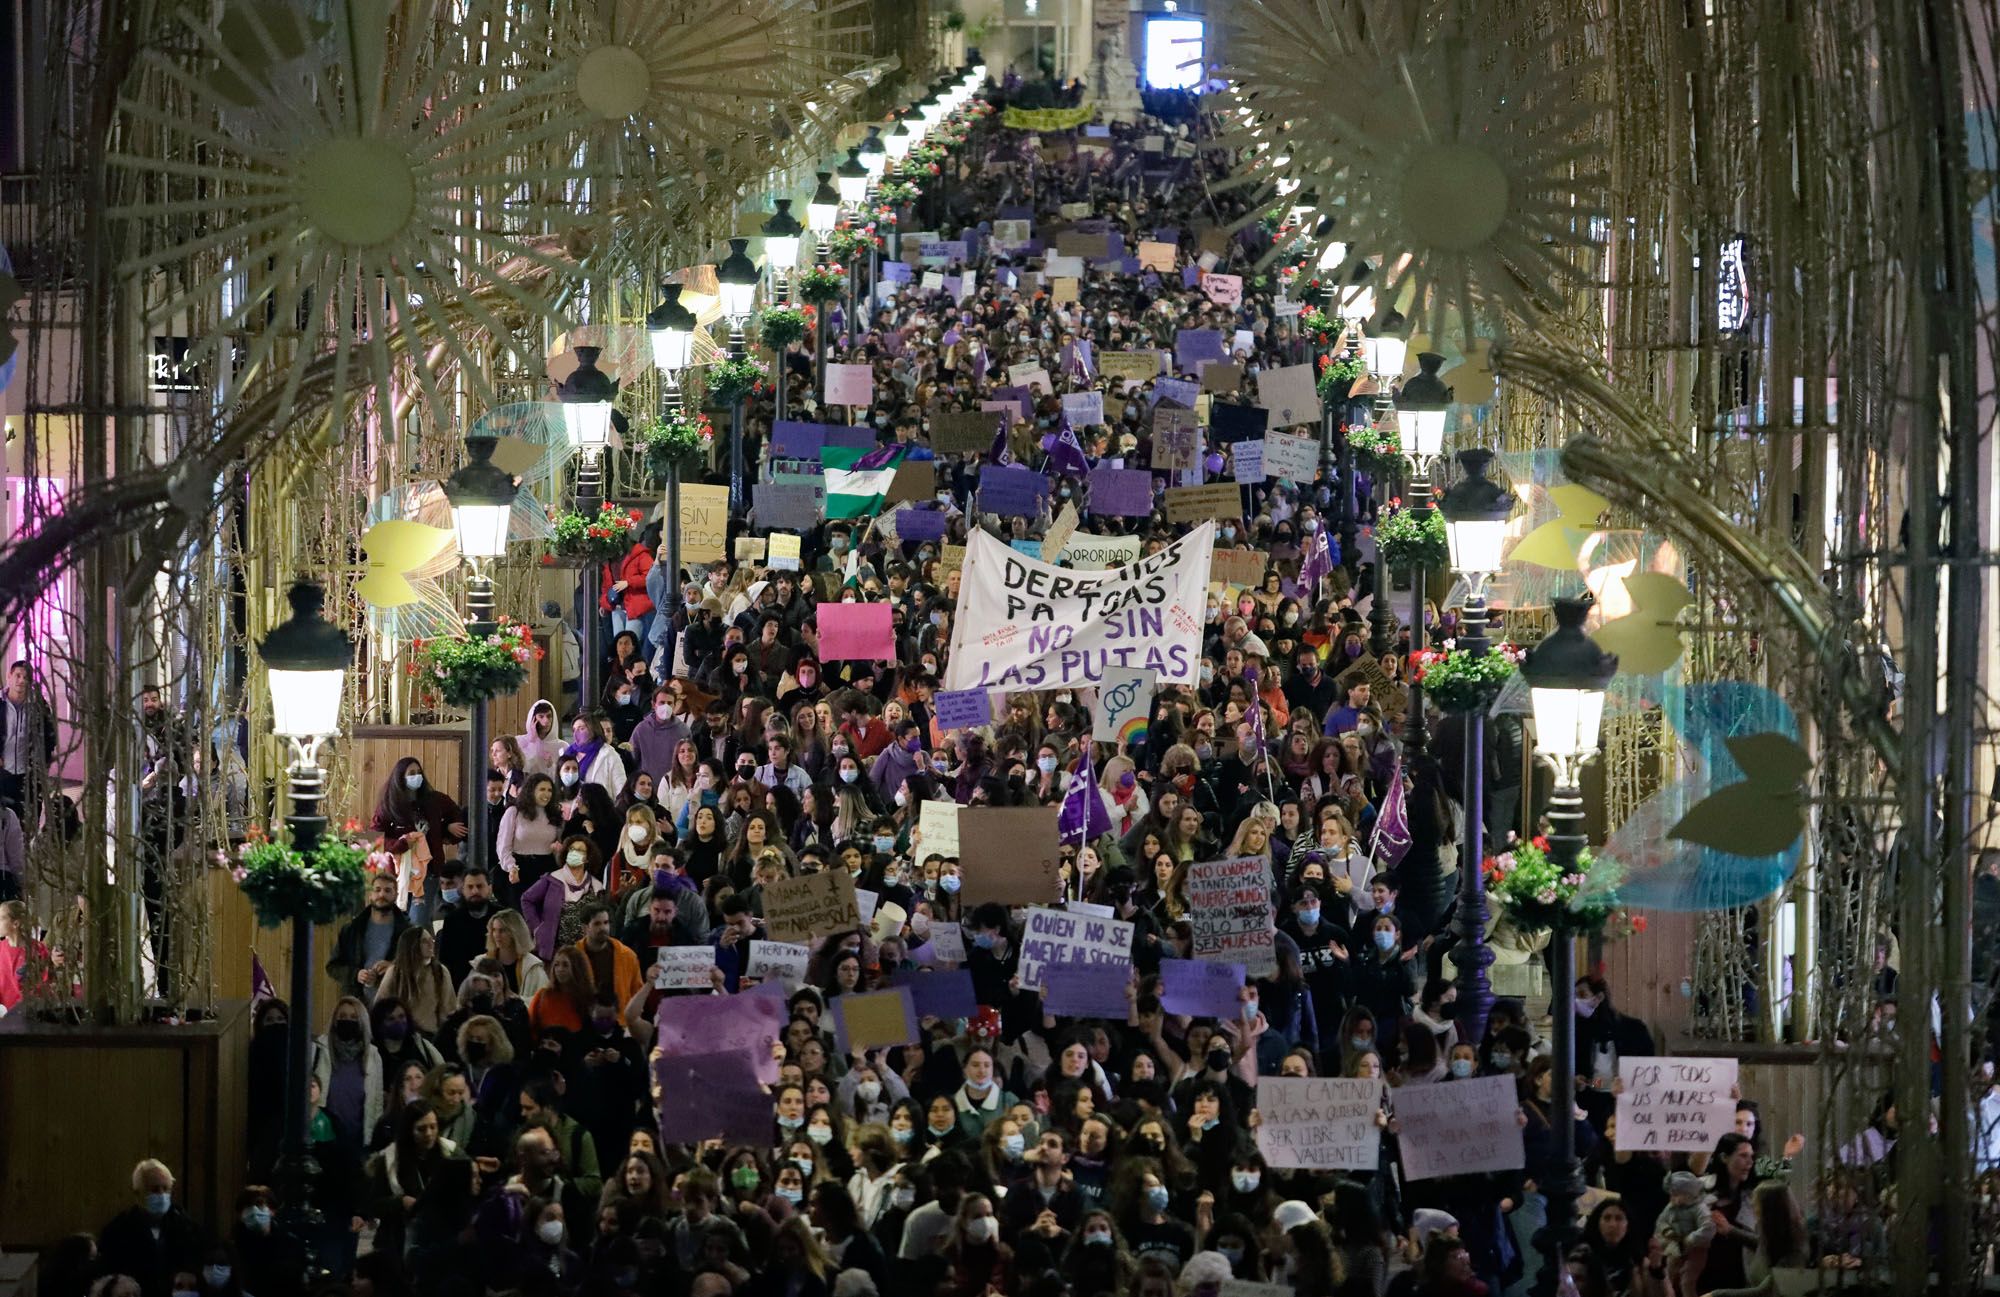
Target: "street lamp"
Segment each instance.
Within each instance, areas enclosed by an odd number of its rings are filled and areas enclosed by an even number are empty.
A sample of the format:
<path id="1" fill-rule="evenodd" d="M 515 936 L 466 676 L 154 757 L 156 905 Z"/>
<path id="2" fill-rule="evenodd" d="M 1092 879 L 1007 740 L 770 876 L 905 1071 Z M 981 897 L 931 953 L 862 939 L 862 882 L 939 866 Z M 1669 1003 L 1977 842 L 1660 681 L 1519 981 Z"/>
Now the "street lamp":
<path id="1" fill-rule="evenodd" d="M 1408 343 L 1400 336 L 1403 318 L 1393 312 L 1381 321 L 1378 336 L 1364 337 L 1361 343 L 1363 361 L 1375 384 L 1375 398 L 1370 411 L 1370 424 L 1378 428 L 1386 428 L 1393 408 L 1389 386 L 1400 375 Z M 1371 601 L 1369 651 L 1378 658 L 1390 650 L 1395 629 L 1395 619 L 1389 598 L 1389 572 L 1377 557 L 1374 596 Z M 1413 644 L 1421 632 L 1420 627 L 1412 627 Z"/>
<path id="2" fill-rule="evenodd" d="M 783 272 L 787 277 L 797 264 L 800 240 L 805 228 L 790 211 L 792 200 L 787 198 L 774 199 L 774 213 L 762 226 L 766 261 L 774 272 Z"/>
<path id="3" fill-rule="evenodd" d="M 888 161 L 888 153 L 880 137 L 880 127 L 870 126 L 866 137 L 856 149 L 858 158 L 871 180 L 879 178 L 885 171 Z"/>
<path id="4" fill-rule="evenodd" d="M 1494 958 L 1486 940 L 1487 911 L 1482 874 L 1484 829 L 1483 825 L 1484 715 L 1480 709 L 1463 712 L 1464 734 L 1461 780 L 1463 793 L 1458 924 L 1461 936 L 1454 957 L 1459 971 L 1460 1039 L 1481 1042 L 1494 999 L 1486 971 Z M 1500 566 L 1506 523 L 1515 506 L 1514 496 L 1484 475 L 1494 457 L 1491 451 L 1475 448 L 1459 452 L 1458 458 L 1465 475 L 1446 491 L 1441 501 L 1452 565 L 1468 582 L 1470 592 L 1462 612 L 1457 647 L 1477 658 L 1488 650 L 1485 582 Z"/>
<path id="5" fill-rule="evenodd" d="M 1423 370 L 1403 385 L 1394 398 L 1400 447 L 1412 464 L 1406 495 L 1409 509 L 1423 521 L 1431 506 L 1430 469 L 1441 448 L 1452 392 L 1436 374 L 1444 357 L 1427 351 L 1418 357 Z M 1420 563 L 1413 568 L 1410 621 L 1411 653 L 1426 648 L 1425 600 L 1428 575 Z M 1409 748 L 1420 753 L 1426 745 L 1425 717 L 1420 685 L 1412 683 L 1407 711 L 1406 737 Z"/>
<path id="6" fill-rule="evenodd" d="M 316 849 L 327 823 L 319 811 L 325 788 L 317 754 L 320 742 L 338 732 L 343 684 L 355 647 L 346 633 L 320 616 L 326 597 L 320 585 L 301 581 L 287 592 L 292 616 L 269 632 L 259 646 L 271 698 L 273 732 L 288 745 L 287 781 L 290 810 L 286 820 L 294 848 L 305 855 Z M 312 1023 L 312 992 L 316 977 L 311 920 L 304 914 L 293 914 L 287 1031 L 283 1153 L 279 1166 L 286 1226 L 311 1254 L 323 1220 L 311 1200 L 311 1186 L 320 1171 L 308 1144 L 306 1091 Z"/>
<path id="7" fill-rule="evenodd" d="M 498 439 L 490 435 L 470 435 L 464 440 L 468 459 L 442 485 L 451 508 L 461 556 L 470 569 L 466 585 L 466 632 L 476 640 L 495 633 L 492 563 L 506 553 L 510 520 L 518 489 L 516 479 L 491 461 Z M 462 764 L 463 806 L 483 807 L 489 743 L 487 700 L 481 699 L 471 709 L 468 759 Z M 468 867 L 491 868 L 486 833 L 476 831 L 467 838 L 465 855 Z M 594 621 L 596 611 L 594 600 L 589 611 Z"/>
<path id="8" fill-rule="evenodd" d="M 817 175 L 817 186 L 807 205 L 807 225 L 818 240 L 820 248 L 824 249 L 827 237 L 836 226 L 839 216 L 840 196 L 832 182 L 833 174 L 829 171 L 819 171 Z"/>
<path id="9" fill-rule="evenodd" d="M 699 320 L 681 302 L 678 286 L 664 285 L 665 297 L 646 319 L 656 366 L 662 374 L 661 395 L 663 414 L 678 412 L 684 407 L 680 377 L 691 361 L 693 336 Z M 673 576 L 667 581 L 668 603 L 661 615 L 671 619 L 678 609 L 681 583 L 678 526 L 681 465 L 677 458 L 668 465 L 665 528 L 668 567 Z"/>
<path id="10" fill-rule="evenodd" d="M 572 448 L 581 452 L 576 481 L 577 510 L 587 518 L 594 519 L 602 503 L 602 454 L 617 416 L 613 405 L 620 383 L 597 368 L 601 347 L 579 345 L 575 350 L 579 361 L 577 369 L 557 388 Z M 585 604 L 581 618 L 583 660 L 580 668 L 579 703 L 595 697 L 596 677 L 602 657 L 598 609 L 600 573 L 596 565 L 586 563 L 584 573 Z"/>
<path id="11" fill-rule="evenodd" d="M 1529 688 L 1534 719 L 1536 752 L 1553 767 L 1555 783 L 1549 811 L 1552 826 L 1548 851 L 1551 864 L 1563 874 L 1575 871 L 1583 846 L 1580 768 L 1597 754 L 1605 693 L 1617 669 L 1617 656 L 1605 653 L 1582 629 L 1592 602 L 1587 596 L 1554 600 L 1557 629 L 1526 654 L 1519 669 Z M 1546 1265 L 1558 1268 L 1577 1237 L 1576 1205 L 1585 1188 L 1568 1107 L 1575 1102 L 1575 935 L 1559 930 L 1553 933 L 1550 946 L 1554 1065 L 1551 1113 L 1561 1113 L 1562 1120 L 1551 1120 L 1557 1137 L 1558 1174 L 1547 1187 Z"/>
<path id="12" fill-rule="evenodd" d="M 864 200 L 869 178 L 867 167 L 860 159 L 860 147 L 849 148 L 847 159 L 837 166 L 834 173 L 840 203 L 845 209 L 857 209 Z"/>
<path id="13" fill-rule="evenodd" d="M 883 143 L 891 163 L 900 165 L 907 156 L 915 141 L 911 131 L 905 121 L 899 118 L 883 136 Z"/>
<path id="14" fill-rule="evenodd" d="M 747 255 L 748 240 L 740 237 L 730 239 L 730 253 L 717 268 L 722 310 L 730 322 L 729 355 L 732 360 L 742 360 L 747 354 L 746 327 L 754 305 L 758 279 L 756 266 Z M 731 463 L 730 496 L 732 513 L 740 517 L 744 509 L 743 397 L 739 396 L 731 405 Z"/>

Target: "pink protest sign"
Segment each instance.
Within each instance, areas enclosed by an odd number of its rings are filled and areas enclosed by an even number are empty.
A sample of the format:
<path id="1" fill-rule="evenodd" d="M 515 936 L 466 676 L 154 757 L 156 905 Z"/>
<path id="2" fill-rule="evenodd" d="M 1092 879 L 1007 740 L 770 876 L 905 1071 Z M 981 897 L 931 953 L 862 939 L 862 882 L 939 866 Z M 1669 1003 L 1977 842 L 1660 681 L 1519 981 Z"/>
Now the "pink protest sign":
<path id="1" fill-rule="evenodd" d="M 820 660 L 886 660 L 896 657 L 891 610 L 889 603 L 821 603 L 817 609 Z"/>

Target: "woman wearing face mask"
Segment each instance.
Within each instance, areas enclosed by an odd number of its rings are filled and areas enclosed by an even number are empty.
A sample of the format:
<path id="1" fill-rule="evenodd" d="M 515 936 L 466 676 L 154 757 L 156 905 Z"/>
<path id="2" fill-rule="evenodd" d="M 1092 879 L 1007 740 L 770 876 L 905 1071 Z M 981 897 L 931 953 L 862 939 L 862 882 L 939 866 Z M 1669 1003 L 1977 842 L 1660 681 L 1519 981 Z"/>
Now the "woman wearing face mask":
<path id="1" fill-rule="evenodd" d="M 427 1071 L 444 1060 L 430 1038 L 432 1034 L 419 1030 L 404 1002 L 395 996 L 386 994 L 378 997 L 371 1009 L 371 1035 L 382 1057 L 385 1077 L 394 1077 L 406 1063 Z"/>
<path id="2" fill-rule="evenodd" d="M 323 1099 L 323 1107 L 343 1147 L 359 1152 L 382 1114 L 384 1102 L 384 1079 L 381 1058 L 372 1045 L 367 1009 L 357 997 L 343 997 L 334 1004 L 327 1033 L 315 1041 L 311 1069 Z"/>
<path id="3" fill-rule="evenodd" d="M 442 891 L 434 868 L 444 861 L 447 845 L 463 841 L 469 833 L 466 818 L 454 799 L 429 783 L 423 764 L 416 756 L 399 758 L 381 791 L 370 828 L 381 837 L 382 849 L 397 857 L 398 905 L 416 926 L 426 926 Z"/>
<path id="4" fill-rule="evenodd" d="M 625 811 L 621 840 L 608 872 L 607 889 L 614 898 L 619 898 L 635 889 L 646 885 L 650 877 L 653 847 L 659 840 L 658 825 L 652 810 L 648 807 L 636 805 Z"/>
<path id="5" fill-rule="evenodd" d="M 273 1294 L 279 1297 L 299 1291 L 298 1276 L 304 1273 L 305 1254 L 288 1232 L 275 1229 L 276 1195 L 264 1185 L 248 1185 L 238 1194 L 229 1237 L 239 1267 L 235 1279 L 241 1291 L 256 1294 Z"/>
<path id="6" fill-rule="evenodd" d="M 1010 1293 L 1016 1291 L 1013 1285 L 1013 1250 L 1000 1240 L 1000 1223 L 991 1199 L 981 1193 L 967 1193 L 961 1198 L 958 1213 L 943 1250 L 950 1276 L 945 1286 L 952 1297 L 985 1297 L 989 1293 Z"/>
<path id="7" fill-rule="evenodd" d="M 1060 1268 L 1062 1276 L 1073 1293 L 1123 1293 L 1130 1283 L 1136 1264 L 1119 1235 L 1110 1211 L 1099 1208 L 1084 1213 L 1063 1254 Z"/>
<path id="8" fill-rule="evenodd" d="M 604 891 L 604 886 L 596 876 L 599 857 L 596 845 L 588 838 L 572 837 L 563 844 L 563 867 L 541 879 L 522 895 L 522 914 L 534 934 L 536 955 L 546 962 L 553 955 L 558 944 L 571 945 L 582 936 L 578 910 L 585 900 Z M 566 941 L 562 939 L 565 918 L 575 930 Z"/>
<path id="9" fill-rule="evenodd" d="M 609 718 L 602 712 L 593 711 L 573 717 L 570 728 L 571 741 L 561 754 L 564 759 L 575 758 L 581 782 L 597 784 L 614 800 L 623 790 L 628 777 L 625 764 L 609 736 Z"/>
<path id="10" fill-rule="evenodd" d="M 567 1297 L 581 1291 L 585 1273 L 584 1260 L 573 1247 L 563 1204 L 559 1201 L 530 1198 L 523 1212 L 519 1264 L 522 1275 L 550 1275 L 554 1291 Z"/>
<path id="11" fill-rule="evenodd" d="M 511 995 L 528 1001 L 549 983 L 546 964 L 538 955 L 532 931 L 520 912 L 507 910 L 495 914 L 488 922 L 486 954 Z"/>
<path id="12" fill-rule="evenodd" d="M 524 732 L 515 737 L 522 755 L 524 773 L 552 775 L 564 745 L 555 707 L 547 699 L 538 699 L 530 707 Z"/>
<path id="13" fill-rule="evenodd" d="M 1172 1193 L 1163 1164 L 1151 1158 L 1138 1156 L 1123 1166 L 1113 1192 L 1113 1214 L 1137 1259 L 1158 1258 L 1178 1270 L 1195 1251 L 1195 1230 L 1172 1212 Z"/>
<path id="14" fill-rule="evenodd" d="M 528 776 L 513 804 L 502 816 L 497 837 L 497 858 L 509 884 L 515 894 L 532 886 L 556 867 L 556 853 L 562 829 L 555 784 L 549 775 L 538 773 Z"/>
<path id="15" fill-rule="evenodd" d="M 1400 919 L 1392 914 L 1378 913 L 1371 922 L 1357 926 L 1357 937 L 1367 944 L 1358 947 L 1348 962 L 1349 987 L 1355 1006 L 1367 1009 L 1374 1017 L 1377 1039 L 1395 1039 L 1417 987 L 1416 946 L 1404 947 Z"/>
<path id="16" fill-rule="evenodd" d="M 427 927 L 414 926 L 399 936 L 391 966 L 382 981 L 378 997 L 394 997 L 404 1002 L 412 1029 L 434 1034 L 444 1019 L 456 1010 L 456 995 L 449 975 L 437 958 L 435 937 Z M 386 1041 L 390 1046 L 400 1046 L 401 1040 Z"/>
<path id="17" fill-rule="evenodd" d="M 1265 1276 L 1261 1249 L 1258 1245 L 1260 1227 L 1239 1213 L 1229 1212 L 1219 1215 L 1204 1237 L 1203 1249 L 1217 1253 L 1229 1264 L 1231 1277 L 1241 1281 L 1264 1282 Z M 1372 1297 L 1380 1289 L 1354 1289 L 1356 1293 Z"/>

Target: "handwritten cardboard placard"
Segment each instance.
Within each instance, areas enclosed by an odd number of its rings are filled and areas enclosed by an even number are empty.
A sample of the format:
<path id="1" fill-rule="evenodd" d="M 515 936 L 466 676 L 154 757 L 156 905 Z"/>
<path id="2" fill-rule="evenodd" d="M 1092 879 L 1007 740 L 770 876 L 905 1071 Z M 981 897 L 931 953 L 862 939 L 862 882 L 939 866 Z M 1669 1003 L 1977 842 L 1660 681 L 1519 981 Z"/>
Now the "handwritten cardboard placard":
<path id="1" fill-rule="evenodd" d="M 906 460 L 898 466 L 884 501 L 885 508 L 904 501 L 917 501 L 932 499 L 936 493 L 936 465 L 933 459 Z"/>
<path id="2" fill-rule="evenodd" d="M 1073 502 L 1066 501 L 1044 535 L 1041 558 L 1052 563 L 1059 559 L 1070 538 L 1075 532 L 1079 523 L 1079 515 Z"/>
<path id="3" fill-rule="evenodd" d="M 1228 1018 L 1240 1017 L 1242 1002 L 1240 993 L 1245 983 L 1246 972 L 1243 964 L 1189 959 L 1162 959 L 1160 963 L 1161 983 L 1160 1002 L 1166 1013 Z"/>
<path id="4" fill-rule="evenodd" d="M 1062 397 L 1063 412 L 1074 430 L 1104 423 L 1103 396 L 1100 391 L 1089 391 L 1065 393 Z"/>
<path id="5" fill-rule="evenodd" d="M 1171 487 L 1165 491 L 1165 504 L 1168 521 L 1172 523 L 1196 523 L 1211 519 L 1234 519 L 1242 517 L 1243 509 L 1240 489 L 1235 483 L 1213 483 L 1199 486 Z"/>
<path id="6" fill-rule="evenodd" d="M 744 563 L 755 564 L 763 561 L 766 551 L 766 538 L 758 536 L 738 536 L 733 543 L 734 559 L 739 564 Z"/>
<path id="7" fill-rule="evenodd" d="M 1231 456 L 1233 476 L 1238 483 L 1257 485 L 1263 483 L 1266 477 L 1263 455 L 1264 444 L 1261 438 L 1241 441 L 1234 444 Z"/>
<path id="8" fill-rule="evenodd" d="M 1043 394 L 1053 393 L 1053 387 L 1046 368 L 1035 362 L 1024 362 L 1009 366 L 1010 385 L 1032 389 L 1038 388 Z"/>
<path id="9" fill-rule="evenodd" d="M 652 972 L 652 985 L 659 989 L 684 990 L 707 990 L 711 988 L 711 971 L 714 966 L 714 951 L 710 946 L 660 947 Z"/>
<path id="10" fill-rule="evenodd" d="M 1160 372 L 1159 352 L 1151 350 L 1104 351 L 1098 355 L 1099 370 L 1106 379 L 1144 381 L 1157 377 Z"/>
<path id="11" fill-rule="evenodd" d="M 1270 902 L 1270 863 L 1267 857 L 1245 856 L 1191 864 L 1187 879 L 1188 916 L 1194 926 L 1191 953 L 1198 960 L 1242 964 L 1252 977 L 1274 976 L 1277 968 Z"/>
<path id="12" fill-rule="evenodd" d="M 1054 278 L 1051 283 L 1050 292 L 1051 301 L 1056 303 L 1075 302 L 1079 300 L 1079 281 L 1077 277 L 1063 276 Z"/>
<path id="13" fill-rule="evenodd" d="M 921 861 L 935 854 L 949 860 L 959 858 L 961 849 L 959 826 L 960 808 L 954 801 L 927 800 L 921 803 L 917 832 L 921 834 L 921 840 L 912 854 Z"/>
<path id="14" fill-rule="evenodd" d="M 909 1044 L 917 1041 L 919 1030 L 918 1016 L 908 987 L 895 987 L 886 990 L 863 993 L 850 992 L 834 998 L 837 1033 L 842 1052 L 855 1053 L 874 1048 Z"/>
<path id="15" fill-rule="evenodd" d="M 1106 537 L 1078 533 L 1072 535 L 1063 553 L 1064 560 L 1073 568 L 1080 571 L 1101 571 L 1123 566 L 1137 560 L 1141 547 L 1141 539 L 1136 536 Z"/>
<path id="16" fill-rule="evenodd" d="M 727 486 L 683 484 L 680 489 L 679 510 L 679 556 L 682 563 L 699 563 L 728 558 L 727 537 L 729 517 L 729 490 Z"/>
<path id="17" fill-rule="evenodd" d="M 1060 257 L 1076 257 L 1088 260 L 1102 259 L 1111 255 L 1108 238 L 1105 234 L 1095 234 L 1072 231 L 1065 231 L 1057 234 L 1056 249 Z"/>
<path id="18" fill-rule="evenodd" d="M 1202 366 L 1200 382 L 1203 391 L 1232 396 L 1241 385 L 1245 368 L 1239 364 L 1216 362 L 1208 362 Z"/>
<path id="19" fill-rule="evenodd" d="M 1172 272 L 1175 268 L 1179 249 L 1173 243 L 1150 240 L 1140 240 L 1137 250 L 1138 260 L 1142 268 L 1162 272 Z"/>
<path id="20" fill-rule="evenodd" d="M 1279 427 L 1319 423 L 1322 411 L 1310 363 L 1263 369 L 1257 377 L 1258 404 L 1270 413 L 1270 423 Z"/>
<path id="21" fill-rule="evenodd" d="M 1061 888 L 1056 806 L 1026 808 L 964 807 L 958 815 L 962 885 L 961 904 L 967 908 L 990 900 L 1009 905 L 1038 905 L 1055 899 Z"/>
<path id="22" fill-rule="evenodd" d="M 885 602 L 821 603 L 816 612 L 819 640 L 818 656 L 823 661 L 846 660 L 872 661 L 896 658 L 896 649 L 891 605 Z"/>
<path id="23" fill-rule="evenodd" d="M 995 220 L 993 226 L 992 241 L 996 248 L 1003 251 L 1009 250 L 1026 243 L 1032 236 L 1032 221 L 1023 219 Z"/>
<path id="24" fill-rule="evenodd" d="M 809 945 L 760 939 L 751 942 L 747 972 L 752 976 L 781 983 L 790 991 L 795 989 L 806 980 L 810 951 Z"/>
<path id="25" fill-rule="evenodd" d="M 1267 556 L 1263 551 L 1237 548 L 1231 549 L 1218 549 L 1212 553 L 1210 573 L 1211 582 L 1233 587 L 1254 589 L 1261 587 L 1267 565 Z"/>
<path id="26" fill-rule="evenodd" d="M 1524 1149 L 1515 1079 L 1510 1074 L 1401 1087 L 1394 1093 L 1394 1114 L 1399 1124 L 1400 1150 L 1405 1179 L 1413 1181 L 1453 1175 L 1521 1169 L 1524 1165 Z"/>
<path id="27" fill-rule="evenodd" d="M 779 880 L 764 888 L 763 901 L 766 930 L 772 939 L 783 942 L 810 942 L 816 937 L 860 928 L 861 920 L 852 879 L 845 871 L 825 871 Z"/>
<path id="28" fill-rule="evenodd" d="M 1709 1152 L 1721 1136 L 1734 1130 L 1735 1106 L 1732 1090 L 1738 1083 L 1738 1060 L 1722 1058 L 1619 1056 L 1618 1071 L 1622 1092 L 1616 1097 L 1617 1150 Z"/>
<path id="29" fill-rule="evenodd" d="M 932 923 L 930 930 L 930 939 L 926 944 L 933 962 L 964 963 L 966 956 L 961 925 L 957 923 Z"/>
<path id="30" fill-rule="evenodd" d="M 953 730 L 989 724 L 992 719 L 991 696 L 988 690 L 980 688 L 958 691 L 942 691 L 934 694 L 933 711 L 940 730 Z"/>
<path id="31" fill-rule="evenodd" d="M 1319 444 L 1310 436 L 1299 436 L 1278 432 L 1267 432 L 1264 438 L 1264 468 L 1268 476 L 1299 482 L 1311 482 L 1317 475 L 1321 453 Z"/>
<path id="32" fill-rule="evenodd" d="M 1094 963 L 1129 969 L 1134 928 L 1132 923 L 1080 915 L 1044 906 L 1031 907 L 1024 918 L 1018 974 L 1024 989 L 1041 989 L 1044 970 L 1053 965 L 1069 963 Z"/>
<path id="33" fill-rule="evenodd" d="M 1375 1121 L 1382 1104 L 1383 1085 L 1380 1079 L 1304 1078 L 1266 1078 L 1257 1082 L 1258 1148 L 1271 1167 L 1325 1170 L 1375 1170 L 1379 1164 L 1381 1131 Z"/>
<path id="34" fill-rule="evenodd" d="M 769 537 L 769 566 L 777 571 L 798 571 L 801 567 L 801 540 L 797 534 L 774 532 Z"/>
<path id="35" fill-rule="evenodd" d="M 1211 273 L 1203 274 L 1201 287 L 1204 294 L 1214 304 L 1232 306 L 1241 305 L 1243 286 L 1241 275 Z"/>
<path id="36" fill-rule="evenodd" d="M 1194 410 L 1163 404 L 1154 410 L 1153 429 L 1154 440 L 1152 460 L 1154 468 L 1169 471 L 1195 469 L 1200 461 L 1200 434 Z"/>
<path id="37" fill-rule="evenodd" d="M 1062 278 L 1081 279 L 1085 268 L 1083 258 L 1076 256 L 1066 256 L 1055 255 L 1045 258 L 1042 275 L 1045 280 L 1053 280 Z"/>
<path id="38" fill-rule="evenodd" d="M 825 385 L 825 399 L 828 404 L 848 406 L 866 406 L 872 401 L 874 388 L 873 367 L 868 364 L 828 363 L 826 367 Z"/>
<path id="39" fill-rule="evenodd" d="M 995 412 L 983 411 L 954 411 L 941 413 L 932 419 L 931 441 L 934 450 L 940 453 L 984 453 L 989 450 L 999 429 Z"/>

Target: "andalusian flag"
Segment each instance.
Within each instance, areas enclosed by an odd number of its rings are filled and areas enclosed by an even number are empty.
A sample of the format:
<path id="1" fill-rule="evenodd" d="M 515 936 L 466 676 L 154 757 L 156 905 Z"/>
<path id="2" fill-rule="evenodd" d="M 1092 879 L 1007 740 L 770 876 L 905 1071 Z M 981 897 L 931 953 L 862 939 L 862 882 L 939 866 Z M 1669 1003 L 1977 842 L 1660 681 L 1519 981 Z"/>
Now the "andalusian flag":
<path id="1" fill-rule="evenodd" d="M 831 447 L 821 449 L 826 491 L 826 513 L 829 520 L 871 517 L 880 511 L 893 482 L 897 469 L 910 449 L 906 443 L 865 451 Z"/>

